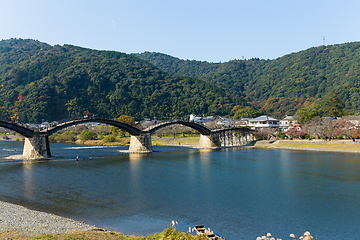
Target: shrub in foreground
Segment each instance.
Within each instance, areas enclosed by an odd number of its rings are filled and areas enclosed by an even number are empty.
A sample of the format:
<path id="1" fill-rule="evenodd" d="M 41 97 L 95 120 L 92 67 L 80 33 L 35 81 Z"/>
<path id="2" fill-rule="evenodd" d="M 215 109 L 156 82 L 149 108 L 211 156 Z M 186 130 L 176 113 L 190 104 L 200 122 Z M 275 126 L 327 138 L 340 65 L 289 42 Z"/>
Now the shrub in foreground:
<path id="1" fill-rule="evenodd" d="M 179 231 L 177 229 L 170 227 L 166 229 L 161 233 L 161 239 L 166 240 L 208 240 L 208 238 L 204 235 L 192 235 L 192 234 Z"/>

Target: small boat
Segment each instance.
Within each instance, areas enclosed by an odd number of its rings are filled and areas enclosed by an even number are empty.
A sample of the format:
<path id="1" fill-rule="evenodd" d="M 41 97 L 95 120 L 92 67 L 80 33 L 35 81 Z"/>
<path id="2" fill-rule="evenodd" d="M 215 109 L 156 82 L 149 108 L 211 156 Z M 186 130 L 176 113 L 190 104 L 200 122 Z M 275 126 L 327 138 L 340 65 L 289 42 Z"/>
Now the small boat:
<path id="1" fill-rule="evenodd" d="M 199 235 L 205 235 L 209 238 L 207 239 L 214 240 L 223 240 L 222 238 L 214 234 L 214 232 L 209 229 L 211 228 L 206 229 L 205 230 L 204 225 L 197 225 L 195 226 L 195 230 L 198 236 Z"/>

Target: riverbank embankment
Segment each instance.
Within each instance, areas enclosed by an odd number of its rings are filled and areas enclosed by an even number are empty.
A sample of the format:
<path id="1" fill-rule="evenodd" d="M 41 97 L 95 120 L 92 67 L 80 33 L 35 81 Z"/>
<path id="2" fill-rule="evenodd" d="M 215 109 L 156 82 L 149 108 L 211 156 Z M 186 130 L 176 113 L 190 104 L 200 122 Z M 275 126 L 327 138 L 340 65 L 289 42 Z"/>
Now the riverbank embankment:
<path id="1" fill-rule="evenodd" d="M 0 202 L 0 239 L 24 239 L 45 234 L 65 233 L 69 233 L 73 231 L 83 231 L 87 230 L 96 229 L 96 226 L 83 223 L 72 219 L 59 216 L 52 214 L 29 209 L 25 207 L 5 202 Z"/>
<path id="2" fill-rule="evenodd" d="M 320 151 L 343 152 L 353 152 L 360 153 L 360 142 L 351 140 L 333 140 L 329 141 L 323 140 L 283 140 L 269 141 L 264 140 L 256 142 L 255 147 L 262 148 L 274 148 L 294 150 Z"/>

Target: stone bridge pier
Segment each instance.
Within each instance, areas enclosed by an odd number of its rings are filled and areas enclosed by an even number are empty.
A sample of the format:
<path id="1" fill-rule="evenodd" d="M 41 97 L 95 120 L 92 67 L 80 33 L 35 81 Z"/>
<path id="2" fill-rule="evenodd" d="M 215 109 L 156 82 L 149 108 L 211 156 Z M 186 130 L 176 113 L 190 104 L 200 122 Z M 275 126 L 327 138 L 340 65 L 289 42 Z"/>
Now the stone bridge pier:
<path id="1" fill-rule="evenodd" d="M 131 135 L 129 150 L 130 153 L 149 153 L 153 152 L 151 140 L 151 134 L 149 133 L 143 133 L 139 135 Z"/>
<path id="2" fill-rule="evenodd" d="M 32 159 L 41 158 L 47 158 L 51 157 L 51 154 L 49 144 L 48 135 L 46 134 L 41 134 L 34 132 L 33 137 L 31 138 L 27 138 L 26 136 L 25 140 L 23 152 L 23 157 Z"/>
<path id="3" fill-rule="evenodd" d="M 210 135 L 206 135 L 200 134 L 199 148 L 204 149 L 217 149 L 221 148 L 221 144 L 220 140 L 219 135 L 218 133 L 211 133 Z"/>
<path id="4" fill-rule="evenodd" d="M 229 130 L 231 131 L 226 131 L 219 133 L 220 145 L 220 146 L 225 147 L 231 147 L 244 146 L 248 145 L 252 142 L 254 141 L 254 135 L 249 132 L 244 132 L 237 130 Z"/>

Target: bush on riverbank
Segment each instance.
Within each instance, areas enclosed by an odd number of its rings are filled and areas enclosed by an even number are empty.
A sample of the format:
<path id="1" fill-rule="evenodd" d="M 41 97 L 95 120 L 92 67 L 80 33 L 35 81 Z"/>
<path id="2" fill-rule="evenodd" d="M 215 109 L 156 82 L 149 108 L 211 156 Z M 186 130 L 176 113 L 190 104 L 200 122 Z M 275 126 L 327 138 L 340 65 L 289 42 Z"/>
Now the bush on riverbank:
<path id="1" fill-rule="evenodd" d="M 103 140 L 102 138 L 103 143 L 105 143 L 116 142 L 117 140 L 117 138 L 113 135 L 108 135 L 104 136 Z"/>
<path id="2" fill-rule="evenodd" d="M 77 133 L 73 131 L 63 131 L 65 132 L 61 132 L 55 133 L 49 136 L 49 141 L 52 142 L 64 143 L 67 142 L 75 142 L 77 138 Z"/>
<path id="3" fill-rule="evenodd" d="M 68 239 L 105 240 L 141 240 L 181 240 L 207 240 L 208 238 L 204 236 L 194 235 L 187 233 L 179 231 L 173 228 L 167 228 L 162 232 L 147 236 L 146 237 L 142 236 L 141 237 L 129 236 L 124 235 L 124 234 L 111 231 L 105 231 L 101 229 L 96 229 L 88 231 L 75 231 L 70 233 L 60 234 L 49 234 L 33 237 L 19 236 L 19 234 L 15 232 L 8 231 L 0 232 L 0 239 L 11 239 L 15 240 L 20 239 L 24 240 L 43 239 L 63 240 Z"/>
<path id="4" fill-rule="evenodd" d="M 9 140 L 10 139 L 7 135 L 3 135 L 3 140 Z"/>
<path id="5" fill-rule="evenodd" d="M 83 143 L 88 140 L 96 140 L 97 138 L 97 136 L 98 134 L 92 131 L 88 130 L 85 130 L 81 132 L 79 136 L 79 138 L 81 141 Z"/>
<path id="6" fill-rule="evenodd" d="M 25 137 L 19 134 L 2 134 L 1 136 L 0 134 L 0 138 L 2 138 L 2 140 L 18 141 L 24 141 L 25 138 L 23 138 Z"/>
<path id="7" fill-rule="evenodd" d="M 105 131 L 106 130 L 100 131 L 103 129 L 99 127 L 98 131 L 91 130 L 87 129 L 73 130 L 68 130 L 55 133 L 49 136 L 49 141 L 53 143 L 76 143 L 80 141 L 83 145 L 86 141 L 93 140 L 100 140 L 100 142 L 107 143 L 120 142 L 124 142 L 120 138 L 120 137 Z"/>

